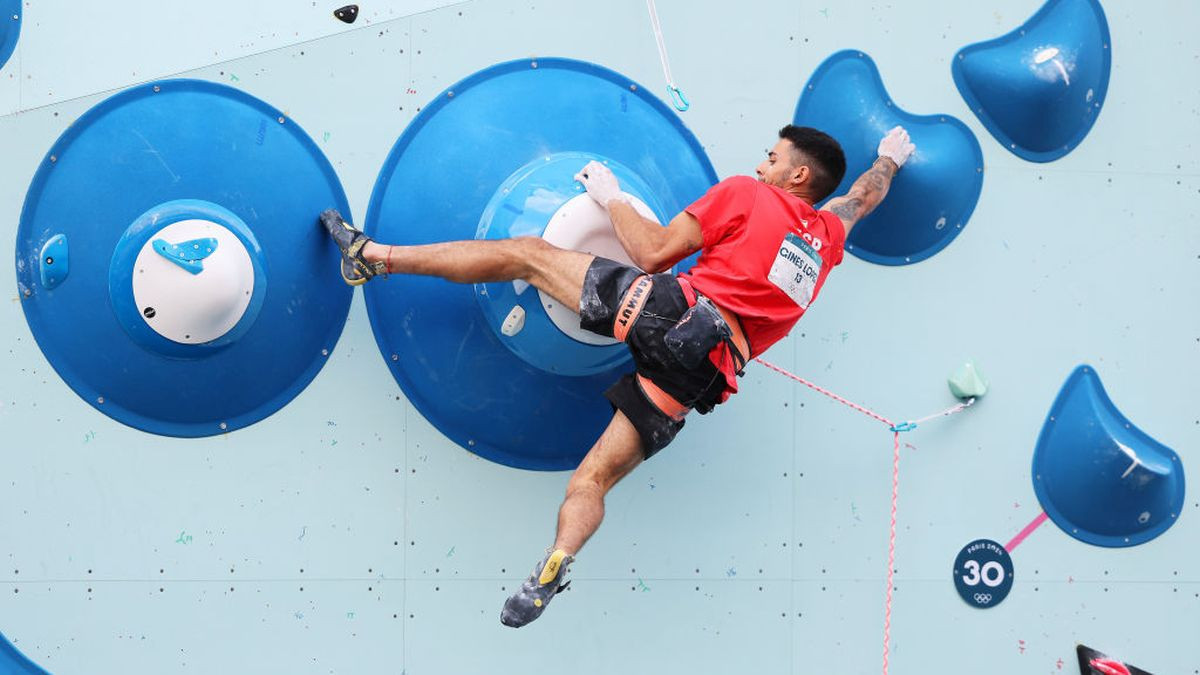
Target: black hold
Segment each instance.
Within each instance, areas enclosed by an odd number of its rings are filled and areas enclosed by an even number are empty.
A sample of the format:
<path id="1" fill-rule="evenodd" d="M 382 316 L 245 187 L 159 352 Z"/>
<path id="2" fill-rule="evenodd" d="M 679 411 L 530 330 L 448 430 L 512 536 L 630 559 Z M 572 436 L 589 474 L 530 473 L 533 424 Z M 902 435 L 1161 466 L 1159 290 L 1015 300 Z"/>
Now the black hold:
<path id="1" fill-rule="evenodd" d="M 1108 675 L 1112 673 L 1121 673 L 1126 672 L 1130 675 L 1153 675 L 1146 671 L 1110 658 L 1105 654 L 1081 644 L 1077 644 L 1077 653 L 1081 675 Z"/>
<path id="2" fill-rule="evenodd" d="M 350 24 L 354 23 L 357 18 L 359 10 L 357 5 L 351 4 L 340 8 L 334 11 L 334 16 L 345 23 Z"/>

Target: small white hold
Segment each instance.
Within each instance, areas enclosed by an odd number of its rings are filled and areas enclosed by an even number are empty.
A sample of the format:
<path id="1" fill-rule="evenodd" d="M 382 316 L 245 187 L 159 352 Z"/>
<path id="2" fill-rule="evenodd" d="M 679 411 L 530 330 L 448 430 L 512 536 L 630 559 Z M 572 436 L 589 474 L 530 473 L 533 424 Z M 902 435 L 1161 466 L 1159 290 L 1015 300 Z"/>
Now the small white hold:
<path id="1" fill-rule="evenodd" d="M 935 223 L 935 229 L 940 230 L 944 228 L 947 222 L 944 216 L 938 219 Z"/>
<path id="2" fill-rule="evenodd" d="M 501 328 L 501 333 L 508 337 L 513 337 L 523 329 L 525 322 L 526 312 L 520 305 L 516 305 L 511 310 L 503 322 Z"/>
<path id="3" fill-rule="evenodd" d="M 1150 512 L 1142 512 L 1138 517 L 1138 521 L 1140 524 L 1144 524 L 1148 522 L 1150 518 Z"/>

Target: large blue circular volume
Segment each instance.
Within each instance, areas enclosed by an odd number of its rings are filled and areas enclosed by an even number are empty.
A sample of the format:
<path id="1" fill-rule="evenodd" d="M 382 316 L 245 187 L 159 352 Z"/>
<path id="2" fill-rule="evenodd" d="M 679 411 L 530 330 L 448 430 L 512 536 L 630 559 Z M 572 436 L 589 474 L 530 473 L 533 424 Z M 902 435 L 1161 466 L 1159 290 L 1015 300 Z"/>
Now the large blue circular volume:
<path id="1" fill-rule="evenodd" d="M 418 115 L 392 148 L 372 194 L 364 230 L 377 240 L 394 244 L 423 244 L 453 240 L 496 238 L 498 229 L 510 235 L 541 235 L 554 211 L 581 193 L 564 163 L 575 152 L 580 169 L 588 159 L 608 160 L 627 191 L 636 195 L 663 224 L 714 185 L 716 174 L 697 140 L 662 102 L 625 76 L 589 63 L 563 59 L 498 63 L 446 89 Z M 597 358 L 571 356 L 579 347 L 549 327 L 542 302 L 525 302 L 520 344 L 505 345 L 506 334 L 496 326 L 510 307 L 491 308 L 489 294 L 507 293 L 495 302 L 518 304 L 517 297 L 536 297 L 538 291 L 517 286 L 480 288 L 427 277 L 397 275 L 365 286 L 366 305 L 378 344 L 391 372 L 415 407 L 443 433 L 470 452 L 512 467 L 557 471 L 575 467 L 613 415 L 603 391 L 632 367 L 628 359 L 614 357 L 612 345 L 595 345 Z M 520 200 L 508 200 L 505 190 L 521 194 Z M 529 344 L 531 335 L 545 336 L 538 344 Z M 538 171 L 536 161 L 552 165 Z"/>
<path id="2" fill-rule="evenodd" d="M 11 675 L 47 675 L 47 672 L 37 665 L 18 650 L 0 632 L 0 672 Z"/>
<path id="3" fill-rule="evenodd" d="M 44 355 L 70 387 L 97 410 L 128 426 L 168 436 L 199 437 L 241 428 L 265 418 L 294 398 L 320 370 L 342 330 L 352 294 L 336 273 L 336 250 L 316 221 L 319 211 L 333 206 L 348 212 L 347 201 L 333 169 L 312 140 L 280 111 L 239 90 L 203 81 L 169 80 L 132 88 L 105 100 L 78 119 L 53 146 L 38 169 L 26 198 L 17 235 L 16 258 L 18 289 L 28 323 Z"/>
<path id="4" fill-rule="evenodd" d="M 0 68 L 4 67 L 14 51 L 19 37 L 22 17 L 22 9 L 20 0 L 0 0 Z"/>

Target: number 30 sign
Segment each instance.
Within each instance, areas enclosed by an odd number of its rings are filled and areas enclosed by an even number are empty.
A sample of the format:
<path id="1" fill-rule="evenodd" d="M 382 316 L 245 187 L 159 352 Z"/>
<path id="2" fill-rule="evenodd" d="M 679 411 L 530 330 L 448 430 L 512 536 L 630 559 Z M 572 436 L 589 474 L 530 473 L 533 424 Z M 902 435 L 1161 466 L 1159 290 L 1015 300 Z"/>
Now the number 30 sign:
<path id="1" fill-rule="evenodd" d="M 993 540 L 981 539 L 972 542 L 961 550 L 954 563 L 953 578 L 958 593 L 966 603 L 974 607 L 986 609 L 1001 603 L 1008 594 L 1013 583 L 1014 573 L 1011 558 L 1003 546 Z"/>

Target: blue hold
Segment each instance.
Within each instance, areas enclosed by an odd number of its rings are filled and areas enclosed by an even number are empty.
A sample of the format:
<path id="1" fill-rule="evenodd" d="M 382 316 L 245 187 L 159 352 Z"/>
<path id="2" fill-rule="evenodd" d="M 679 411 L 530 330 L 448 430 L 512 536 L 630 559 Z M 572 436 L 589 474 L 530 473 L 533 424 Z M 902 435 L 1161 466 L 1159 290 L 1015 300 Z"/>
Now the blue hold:
<path id="1" fill-rule="evenodd" d="M 1110 36 L 1105 14 L 1097 0 L 1049 0 L 1034 16 L 1017 29 L 1001 37 L 960 49 L 952 65 L 953 79 L 967 104 L 997 141 L 1020 158 L 1036 162 L 1051 162 L 1065 155 L 1081 143 L 1097 119 L 1108 88 L 1112 55 Z"/>
<path id="2" fill-rule="evenodd" d="M 700 144 L 670 108 L 648 90 L 616 72 L 585 62 L 554 57 L 495 64 L 451 86 L 423 109 L 393 146 L 372 193 L 363 229 L 376 240 L 396 244 L 420 244 L 521 234 L 540 235 L 554 206 L 581 192 L 571 177 L 591 158 L 607 158 L 628 192 L 638 193 L 664 223 L 715 184 L 716 175 Z M 612 411 L 602 392 L 632 367 L 620 348 L 577 345 L 551 325 L 532 288 L 518 295 L 512 284 L 486 284 L 487 299 L 478 288 L 421 276 L 400 275 L 364 286 L 366 305 L 377 343 L 392 373 L 412 404 L 448 438 L 481 457 L 513 467 L 541 470 L 573 469 L 612 418 Z M 508 341 L 496 327 L 515 301 L 526 307 L 525 331 Z M 531 208 L 529 196 L 545 197 L 545 203 Z M 492 301 L 492 292 L 512 294 Z M 521 341 L 526 333 L 543 338 Z"/>
<path id="3" fill-rule="evenodd" d="M 14 51 L 20 34 L 22 9 L 20 0 L 0 0 L 0 69 L 2 69 Z"/>
<path id="4" fill-rule="evenodd" d="M 172 244 L 163 239 L 153 239 L 152 246 L 154 250 L 165 259 L 194 275 L 201 273 L 204 269 L 203 260 L 211 255 L 217 249 L 218 241 L 214 238 L 203 238 Z"/>
<path id="5" fill-rule="evenodd" d="M 0 632 L 0 673 L 7 675 L 49 675 L 46 671 L 34 663 L 18 650 Z"/>
<path id="6" fill-rule="evenodd" d="M 64 282 L 69 273 L 70 265 L 69 247 L 66 237 L 61 233 L 48 239 L 42 247 L 38 259 L 39 275 L 42 287 L 48 290 L 53 290 Z"/>
<path id="7" fill-rule="evenodd" d="M 293 399 L 323 367 L 344 325 L 353 292 L 338 277 L 336 248 L 316 222 L 316 215 L 330 206 L 349 213 L 347 199 L 331 165 L 308 135 L 278 110 L 244 92 L 218 84 L 194 80 L 166 80 L 131 88 L 102 101 L 69 126 L 40 163 L 25 199 L 16 239 L 17 287 L 26 319 L 42 353 L 64 381 L 88 404 L 121 423 L 152 433 L 184 437 L 208 436 L 239 429 L 267 417 Z M 179 244 L 173 237 L 158 234 L 165 227 L 195 218 L 229 230 L 252 261 L 253 286 L 234 325 L 212 324 L 225 332 L 192 342 L 165 338 L 147 321 L 166 318 L 162 307 L 138 306 L 133 285 L 139 252 L 156 238 Z M 70 275 L 42 284 L 42 250 L 57 234 L 70 244 Z M 211 252 L 200 275 L 178 274 L 199 286 L 221 287 L 211 275 L 216 257 L 232 250 Z M 203 312 L 214 296 L 181 299 L 171 310 Z M 206 238 L 213 235 L 188 235 L 178 239 Z"/>
<path id="8" fill-rule="evenodd" d="M 1184 473 L 1179 455 L 1138 429 L 1112 404 L 1094 370 L 1085 364 L 1076 368 L 1064 384 L 1051 409 L 1039 437 L 1033 459 L 1033 487 L 1044 510 L 1061 529 L 1083 542 L 1106 547 L 1126 547 L 1145 543 L 1169 529 L 1180 516 L 1185 494 Z"/>
<path id="9" fill-rule="evenodd" d="M 820 65 L 809 80 L 795 110 L 794 124 L 815 127 L 830 134 L 841 143 L 847 159 L 847 174 L 833 196 L 847 193 L 854 180 L 876 161 L 879 141 L 897 124 L 906 127 L 917 149 L 896 177 L 885 201 L 853 229 L 845 249 L 865 260 L 883 265 L 904 265 L 927 259 L 946 247 L 965 228 L 981 193 L 983 178 L 983 155 L 974 134 L 958 119 L 944 114 L 919 116 L 900 110 L 886 94 L 878 69 L 870 57 L 860 51 L 848 50 L 835 53 Z"/>

